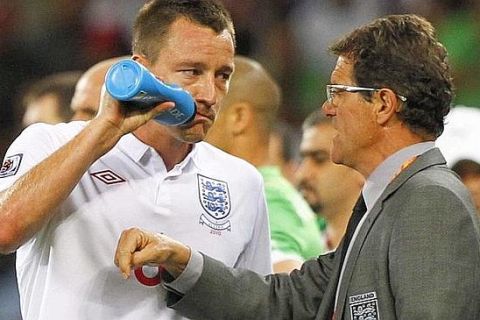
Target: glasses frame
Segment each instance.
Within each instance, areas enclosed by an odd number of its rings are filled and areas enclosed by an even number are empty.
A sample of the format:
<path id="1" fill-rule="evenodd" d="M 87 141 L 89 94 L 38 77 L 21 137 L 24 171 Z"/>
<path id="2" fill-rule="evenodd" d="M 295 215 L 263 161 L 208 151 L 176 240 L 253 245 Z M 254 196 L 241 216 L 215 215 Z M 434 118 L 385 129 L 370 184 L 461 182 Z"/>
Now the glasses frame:
<path id="1" fill-rule="evenodd" d="M 326 93 L 328 102 L 332 103 L 333 102 L 333 98 L 336 93 L 345 92 L 353 93 L 362 92 L 372 92 L 380 90 L 379 88 L 361 87 L 345 85 L 337 84 L 327 84 L 326 87 Z M 407 98 L 401 95 L 396 94 L 396 95 L 402 102 L 406 102 Z"/>

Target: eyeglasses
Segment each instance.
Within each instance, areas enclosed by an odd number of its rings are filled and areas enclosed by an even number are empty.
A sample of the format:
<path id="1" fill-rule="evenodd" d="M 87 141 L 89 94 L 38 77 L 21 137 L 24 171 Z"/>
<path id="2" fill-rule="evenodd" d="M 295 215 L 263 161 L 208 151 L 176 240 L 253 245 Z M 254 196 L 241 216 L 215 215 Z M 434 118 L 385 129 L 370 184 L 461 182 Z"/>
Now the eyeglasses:
<path id="1" fill-rule="evenodd" d="M 381 89 L 376 88 L 360 87 L 344 85 L 336 84 L 328 84 L 330 85 L 326 85 L 326 90 L 327 100 L 331 103 L 333 102 L 333 98 L 335 94 L 342 92 L 356 93 L 359 92 L 371 92 L 376 91 Z M 396 94 L 402 102 L 408 101 L 407 100 L 407 98 L 401 95 Z"/>

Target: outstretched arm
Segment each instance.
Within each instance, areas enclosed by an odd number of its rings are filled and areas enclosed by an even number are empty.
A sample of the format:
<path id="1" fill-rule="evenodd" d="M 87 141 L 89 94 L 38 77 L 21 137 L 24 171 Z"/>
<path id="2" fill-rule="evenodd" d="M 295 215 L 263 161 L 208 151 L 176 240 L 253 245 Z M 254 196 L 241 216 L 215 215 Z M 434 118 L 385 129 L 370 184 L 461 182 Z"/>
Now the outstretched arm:
<path id="1" fill-rule="evenodd" d="M 176 279 L 185 269 L 190 258 L 190 248 L 183 244 L 161 234 L 149 232 L 138 228 L 132 228 L 122 232 L 115 254 L 114 262 L 119 268 L 122 274 L 125 279 L 129 278 L 132 267 L 139 267 L 147 264 L 160 265 Z"/>
<path id="2" fill-rule="evenodd" d="M 193 283 L 178 283 L 178 287 L 182 287 L 186 291 L 176 290 L 172 287 L 173 282 L 165 285 L 169 291 L 167 298 L 167 305 L 176 310 L 182 315 L 192 319 L 276 319 L 315 319 L 331 276 L 333 264 L 333 254 L 322 256 L 315 260 L 310 260 L 303 264 L 301 270 L 295 270 L 289 275 L 285 274 L 271 275 L 264 277 L 252 271 L 239 269 L 228 268 L 222 263 L 206 256 L 200 257 L 204 263 L 199 265 L 202 270 L 195 270 L 195 274 L 200 273 L 199 277 L 183 277 L 191 268 L 189 261 L 197 256 L 198 252 L 192 251 L 186 246 L 162 234 L 157 234 L 136 228 L 122 232 L 115 255 L 115 262 L 124 277 L 128 278 L 133 267 L 137 267 L 147 264 L 161 266 L 179 281 L 182 277 L 188 282 L 194 279 Z"/>

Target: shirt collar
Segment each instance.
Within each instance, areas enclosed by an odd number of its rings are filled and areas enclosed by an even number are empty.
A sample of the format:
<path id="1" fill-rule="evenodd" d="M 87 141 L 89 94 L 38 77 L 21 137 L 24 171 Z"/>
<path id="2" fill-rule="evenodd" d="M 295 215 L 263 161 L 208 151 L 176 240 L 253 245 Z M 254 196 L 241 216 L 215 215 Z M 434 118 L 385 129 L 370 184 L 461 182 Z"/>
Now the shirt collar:
<path id="1" fill-rule="evenodd" d="M 434 141 L 429 141 L 420 143 L 409 146 L 398 151 L 391 155 L 378 166 L 370 175 L 366 180 L 365 184 L 362 190 L 366 205 L 369 211 L 371 209 L 377 200 L 395 176 L 395 175 L 400 169 L 403 163 L 414 157 L 418 156 L 435 147 Z"/>
<path id="2" fill-rule="evenodd" d="M 148 151 L 152 148 L 141 141 L 140 141 L 134 134 L 130 133 L 123 136 L 118 143 L 118 146 L 121 151 L 127 155 L 133 160 L 138 163 L 147 153 L 151 153 Z"/>
<path id="3" fill-rule="evenodd" d="M 124 135 L 120 140 L 118 144 L 119 149 L 133 160 L 139 164 L 143 158 L 144 162 L 154 155 L 161 157 L 153 148 L 139 140 L 134 134 L 130 133 L 131 134 Z M 201 163 L 198 156 L 198 151 L 199 147 L 203 142 L 199 143 L 193 143 L 192 149 L 183 161 L 179 164 L 181 168 L 185 167 L 191 159 L 197 168 L 200 168 Z"/>

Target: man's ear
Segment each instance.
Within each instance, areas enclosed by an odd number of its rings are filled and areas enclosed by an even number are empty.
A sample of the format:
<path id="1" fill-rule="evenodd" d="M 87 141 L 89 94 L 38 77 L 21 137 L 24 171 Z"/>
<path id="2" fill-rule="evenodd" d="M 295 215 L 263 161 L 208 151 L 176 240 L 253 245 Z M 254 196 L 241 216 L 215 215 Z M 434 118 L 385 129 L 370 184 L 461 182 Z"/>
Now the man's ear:
<path id="1" fill-rule="evenodd" d="M 132 57 L 133 60 L 139 63 L 148 68 L 150 67 L 150 64 L 148 59 L 144 56 L 140 54 L 133 54 Z"/>
<path id="2" fill-rule="evenodd" d="M 376 107 L 377 121 L 380 125 L 384 125 L 390 121 L 390 120 L 395 118 L 396 114 L 400 109 L 402 101 L 398 97 L 391 89 L 386 88 L 378 90 L 379 103 Z"/>
<path id="3" fill-rule="evenodd" d="M 248 103 L 244 102 L 240 102 L 234 104 L 229 107 L 230 111 L 229 118 L 229 125 L 231 125 L 231 130 L 234 135 L 242 134 L 250 127 L 253 122 L 253 112 L 251 107 Z"/>

